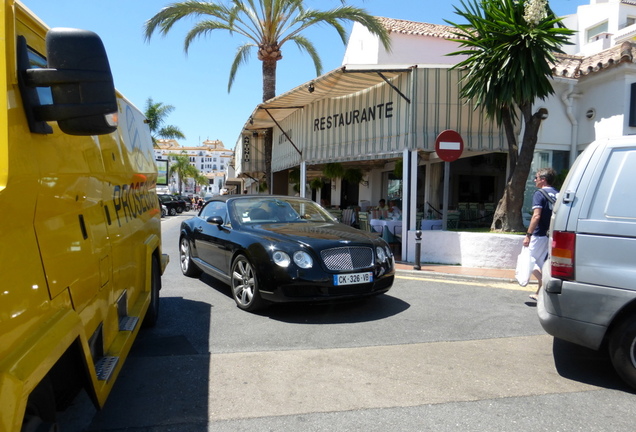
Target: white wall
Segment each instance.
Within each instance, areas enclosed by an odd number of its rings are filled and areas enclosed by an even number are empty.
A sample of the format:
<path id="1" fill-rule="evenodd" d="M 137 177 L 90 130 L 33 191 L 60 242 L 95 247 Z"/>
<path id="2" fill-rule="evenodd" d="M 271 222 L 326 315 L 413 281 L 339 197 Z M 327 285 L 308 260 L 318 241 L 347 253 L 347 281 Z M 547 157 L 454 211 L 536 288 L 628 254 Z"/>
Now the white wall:
<path id="1" fill-rule="evenodd" d="M 514 269 L 516 265 L 517 258 L 522 248 L 523 236 L 510 234 L 477 233 L 431 230 L 429 231 L 422 231 L 420 263 L 429 263 L 459 265 L 468 267 Z M 407 253 L 407 262 L 415 262 L 415 231 L 409 231 L 409 249 Z"/>
<path id="2" fill-rule="evenodd" d="M 376 37 L 370 33 L 358 23 L 354 23 L 342 64 L 454 64 L 458 63 L 465 56 L 445 56 L 449 53 L 459 50 L 459 44 L 437 37 L 391 33 L 392 47 L 391 52 L 387 52 Z"/>

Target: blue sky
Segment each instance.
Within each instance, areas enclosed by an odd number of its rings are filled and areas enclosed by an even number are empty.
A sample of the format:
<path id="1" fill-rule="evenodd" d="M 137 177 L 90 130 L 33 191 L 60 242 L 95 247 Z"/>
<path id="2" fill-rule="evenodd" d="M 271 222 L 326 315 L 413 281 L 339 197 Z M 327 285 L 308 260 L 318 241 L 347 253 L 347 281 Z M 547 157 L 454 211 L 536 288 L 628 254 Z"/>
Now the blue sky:
<path id="1" fill-rule="evenodd" d="M 230 94 L 227 90 L 229 72 L 237 47 L 246 41 L 242 38 L 220 31 L 210 36 L 194 41 L 186 55 L 183 49 L 183 38 L 195 21 L 184 20 L 165 37 L 155 34 L 148 43 L 143 39 L 143 23 L 172 1 L 166 0 L 22 0 L 24 4 L 51 27 L 70 27 L 86 29 L 98 33 L 104 42 L 110 61 L 116 87 L 139 109 L 144 110 L 147 98 L 174 106 L 174 110 L 167 119 L 167 124 L 178 126 L 187 137 L 179 143 L 185 146 L 196 146 L 206 139 L 223 141 L 226 148 L 233 149 L 242 127 L 254 108 L 262 99 L 261 63 L 255 55 L 239 69 Z M 349 4 L 364 8 L 372 15 L 445 25 L 445 20 L 459 21 L 452 5 L 462 6 L 458 0 L 349 0 Z M 277 65 L 277 95 L 315 78 L 315 69 L 310 57 L 293 46 L 288 44 L 283 47 L 283 58 Z M 323 74 L 341 66 L 345 48 L 334 29 L 327 27 L 318 27 L 305 36 L 315 44 L 323 63 Z M 589 4 L 589 0 L 551 0 L 550 5 L 559 16 L 575 13 L 578 5 Z M 308 0 L 306 5 L 319 9 L 329 9 L 341 4 L 339 0 Z"/>

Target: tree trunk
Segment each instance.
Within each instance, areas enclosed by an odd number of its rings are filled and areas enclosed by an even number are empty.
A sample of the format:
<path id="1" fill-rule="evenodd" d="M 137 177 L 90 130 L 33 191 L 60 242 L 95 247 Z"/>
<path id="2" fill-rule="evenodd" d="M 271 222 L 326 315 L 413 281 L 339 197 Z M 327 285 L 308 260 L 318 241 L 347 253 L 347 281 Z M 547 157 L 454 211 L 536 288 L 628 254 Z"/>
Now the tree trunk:
<path id="1" fill-rule="evenodd" d="M 262 64 L 263 86 L 263 102 L 264 102 L 276 96 L 276 76 L 277 60 L 265 59 Z M 272 172 L 271 168 L 273 141 L 273 131 L 271 127 L 265 131 L 263 145 L 264 143 L 265 175 L 267 188 L 271 193 L 272 189 Z"/>
<path id="2" fill-rule="evenodd" d="M 514 168 L 517 164 L 517 160 L 519 149 L 518 150 L 517 138 L 515 134 L 513 121 L 512 117 L 512 113 L 509 107 L 502 110 L 502 123 L 504 127 L 505 132 L 508 144 L 509 165 L 511 168 L 510 172 L 506 181 L 509 182 L 511 179 Z"/>
<path id="3" fill-rule="evenodd" d="M 493 218 L 493 222 L 491 226 L 491 231 L 510 232 L 522 232 L 526 229 L 523 223 L 522 212 L 526 182 L 530 171 L 537 139 L 538 131 L 543 117 L 546 113 L 545 109 L 541 109 L 534 114 L 531 114 L 531 105 L 527 104 L 520 107 L 524 123 L 524 130 L 521 149 L 518 156 L 516 165 L 512 169 L 512 173 L 509 180 L 506 185 L 503 196 L 499 202 Z"/>

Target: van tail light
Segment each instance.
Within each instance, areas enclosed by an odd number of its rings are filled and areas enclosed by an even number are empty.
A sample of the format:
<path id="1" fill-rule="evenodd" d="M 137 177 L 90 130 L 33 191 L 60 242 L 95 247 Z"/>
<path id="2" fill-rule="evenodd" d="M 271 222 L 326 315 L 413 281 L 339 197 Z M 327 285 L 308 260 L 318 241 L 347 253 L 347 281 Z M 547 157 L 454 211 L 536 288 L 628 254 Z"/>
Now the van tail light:
<path id="1" fill-rule="evenodd" d="M 575 241 L 575 233 L 570 232 L 554 231 L 552 235 L 551 254 L 551 276 L 562 279 L 569 280 L 574 279 Z"/>

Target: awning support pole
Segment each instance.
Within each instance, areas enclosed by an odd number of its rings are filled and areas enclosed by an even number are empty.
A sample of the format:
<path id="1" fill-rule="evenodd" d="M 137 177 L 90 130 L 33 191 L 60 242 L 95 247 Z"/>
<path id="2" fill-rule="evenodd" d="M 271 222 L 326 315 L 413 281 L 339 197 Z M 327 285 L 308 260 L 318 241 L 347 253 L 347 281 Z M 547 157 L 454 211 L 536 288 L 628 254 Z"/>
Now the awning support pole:
<path id="1" fill-rule="evenodd" d="M 278 128 L 283 134 L 302 158 L 302 151 L 298 149 L 298 148 L 294 143 L 289 135 L 283 129 L 273 116 L 271 114 L 267 108 L 261 108 L 265 110 L 265 111 Z"/>
<path id="2" fill-rule="evenodd" d="M 377 72 L 378 75 L 392 88 L 404 99 L 410 104 L 411 102 L 409 98 L 400 91 L 400 89 L 393 85 L 381 72 Z"/>
<path id="3" fill-rule="evenodd" d="M 291 138 L 271 114 L 267 108 L 263 108 L 268 115 L 278 128 L 284 135 L 298 153 L 301 159 L 300 164 L 300 196 L 304 198 L 306 195 L 306 163 L 302 157 L 302 152 L 294 143 Z"/>

